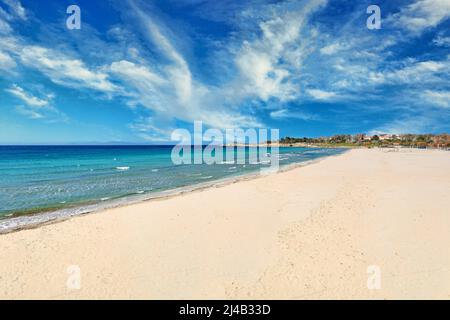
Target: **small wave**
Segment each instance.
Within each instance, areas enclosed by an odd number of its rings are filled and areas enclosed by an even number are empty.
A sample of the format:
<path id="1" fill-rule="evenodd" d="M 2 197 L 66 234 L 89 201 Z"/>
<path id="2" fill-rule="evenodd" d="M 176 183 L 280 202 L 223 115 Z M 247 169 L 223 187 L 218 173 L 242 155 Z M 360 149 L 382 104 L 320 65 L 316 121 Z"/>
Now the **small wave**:
<path id="1" fill-rule="evenodd" d="M 145 192 L 142 190 L 140 190 L 135 193 L 139 194 L 143 194 Z"/>
<path id="2" fill-rule="evenodd" d="M 151 172 L 158 172 L 160 170 L 158 169 L 152 169 Z"/>
<path id="3" fill-rule="evenodd" d="M 187 176 L 191 177 L 200 176 L 203 174 L 201 173 L 190 173 L 192 174 L 187 174 Z"/>
<path id="4" fill-rule="evenodd" d="M 237 169 L 236 168 L 236 167 L 230 167 L 229 170 Z"/>
<path id="5" fill-rule="evenodd" d="M 125 171 L 130 169 L 131 168 L 127 166 L 124 166 L 120 167 L 116 167 L 117 170 L 121 171 Z"/>
<path id="6" fill-rule="evenodd" d="M 236 162 L 233 160 L 231 161 L 223 161 L 219 163 L 221 164 L 233 164 Z"/>
<path id="7" fill-rule="evenodd" d="M 105 197 L 100 199 L 101 201 L 105 201 L 110 199 L 110 197 Z"/>
<path id="8" fill-rule="evenodd" d="M 214 177 L 212 176 L 204 176 L 206 177 L 201 177 L 201 179 L 208 179 Z"/>

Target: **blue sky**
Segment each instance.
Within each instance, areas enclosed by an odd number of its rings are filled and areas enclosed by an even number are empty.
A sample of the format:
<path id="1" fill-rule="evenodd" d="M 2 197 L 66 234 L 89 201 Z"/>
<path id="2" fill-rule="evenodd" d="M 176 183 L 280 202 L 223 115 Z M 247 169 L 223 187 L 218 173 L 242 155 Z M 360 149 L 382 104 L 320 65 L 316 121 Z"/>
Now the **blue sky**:
<path id="1" fill-rule="evenodd" d="M 279 128 L 281 136 L 317 136 L 344 133 L 436 133 L 450 132 L 450 0 L 372 1 L 269 1 L 261 0 L 239 1 L 178 0 L 142 1 L 136 0 L 60 1 L 0 0 L 0 143 L 156 143 L 170 140 L 171 132 L 178 128 L 192 129 L 194 121 L 202 121 L 205 127 L 222 128 Z M 77 4 L 81 10 L 81 30 L 69 30 L 66 26 L 67 6 Z M 367 29 L 367 6 L 374 4 L 381 8 L 381 30 Z"/>

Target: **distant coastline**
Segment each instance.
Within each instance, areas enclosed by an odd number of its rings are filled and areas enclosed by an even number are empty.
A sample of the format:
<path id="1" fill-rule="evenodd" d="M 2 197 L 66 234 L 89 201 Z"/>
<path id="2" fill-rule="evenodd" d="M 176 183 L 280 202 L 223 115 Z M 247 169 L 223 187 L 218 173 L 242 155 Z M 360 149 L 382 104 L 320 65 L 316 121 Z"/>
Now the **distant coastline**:
<path id="1" fill-rule="evenodd" d="M 211 166 L 207 165 L 191 166 L 172 166 L 170 160 L 170 148 L 164 148 L 163 153 L 151 154 L 155 148 L 147 147 L 142 150 L 137 149 L 140 154 L 138 158 L 139 162 L 135 162 L 130 158 L 124 161 L 125 155 L 117 152 L 124 151 L 119 148 L 112 154 L 109 149 L 106 158 L 113 160 L 102 164 L 94 170 L 90 169 L 93 165 L 92 163 L 88 165 L 79 159 L 71 159 L 69 169 L 81 170 L 70 178 L 63 176 L 59 179 L 84 179 L 76 185 L 82 187 L 88 185 L 94 190 L 97 185 L 102 186 L 102 175 L 96 176 L 96 171 L 110 176 L 116 184 L 120 183 L 125 184 L 126 190 L 122 190 L 120 194 L 104 194 L 98 193 L 93 199 L 92 190 L 85 194 L 91 198 L 79 198 L 74 202 L 67 198 L 56 200 L 49 200 L 45 206 L 37 206 L 36 200 L 26 195 L 28 191 L 23 191 L 16 201 L 22 202 L 26 196 L 27 208 L 11 210 L 6 214 L 0 215 L 0 233 L 7 233 L 19 229 L 30 228 L 44 224 L 67 219 L 71 217 L 154 199 L 160 199 L 220 185 L 248 179 L 260 175 L 259 169 L 262 165 L 255 165 L 253 169 L 248 165 L 242 165 L 237 168 L 231 164 Z M 284 171 L 292 167 L 303 166 L 319 159 L 341 154 L 344 150 L 314 150 L 303 148 L 299 150 L 280 153 L 280 171 Z M 22 187 L 15 186 L 16 190 L 31 188 L 35 194 L 34 186 L 37 182 L 36 187 L 50 188 L 54 186 L 53 182 L 45 179 L 41 180 L 25 182 Z M 143 160 L 142 156 L 143 152 L 147 157 L 145 161 L 151 162 L 155 157 L 160 159 L 166 154 L 167 159 L 147 167 L 138 167 Z M 57 194 L 67 189 L 81 190 L 69 181 L 63 186 L 58 179 Z M 127 180 L 128 175 L 136 176 L 148 182 L 137 188 L 135 179 Z M 127 163 L 130 170 L 116 170 L 112 169 L 120 161 Z M 158 188 L 155 187 L 156 179 L 162 179 L 166 182 L 169 178 L 173 180 L 171 185 L 166 183 Z M 0 211 L 8 208 L 8 199 L 5 198 Z M 84 161 L 91 161 L 90 152 L 83 155 Z M 12 168 L 8 163 L 0 164 L 0 169 Z M 186 174 L 193 177 L 188 180 L 182 180 Z M 44 175 L 53 174 L 45 169 Z M 54 149 L 53 156 L 60 155 Z M 49 190 L 46 196 L 53 195 Z M 88 152 L 80 149 L 76 152 Z M 51 162 L 52 166 L 60 162 Z M 31 166 L 28 170 L 37 170 Z M 93 174 L 92 180 L 86 180 Z M 5 188 L 10 188 L 7 182 Z M 17 179 L 12 181 L 17 184 Z M 87 149 L 94 151 L 92 147 Z"/>
<path id="2" fill-rule="evenodd" d="M 446 133 L 436 135 L 434 134 L 376 134 L 372 135 L 360 134 L 351 135 L 347 134 L 336 135 L 327 137 L 312 138 L 304 137 L 303 138 L 287 137 L 280 139 L 278 145 L 285 147 L 319 147 L 324 148 L 329 147 L 352 148 L 358 148 L 363 147 L 367 148 L 378 147 L 398 147 L 421 148 L 446 149 L 450 149 L 450 135 Z"/>

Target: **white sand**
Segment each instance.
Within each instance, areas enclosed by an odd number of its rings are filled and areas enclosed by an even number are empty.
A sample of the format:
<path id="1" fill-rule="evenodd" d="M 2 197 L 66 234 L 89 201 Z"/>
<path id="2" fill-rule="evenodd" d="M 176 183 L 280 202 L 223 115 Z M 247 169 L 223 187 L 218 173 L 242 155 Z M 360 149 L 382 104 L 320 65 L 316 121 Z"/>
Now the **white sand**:
<path id="1" fill-rule="evenodd" d="M 78 217 L 62 222 L 0 236 L 0 298 L 75 298 L 161 298 L 165 299 L 228 298 L 298 299 L 331 298 L 389 298 L 450 298 L 450 153 L 442 151 L 408 150 L 389 152 L 378 150 L 353 150 L 343 155 L 326 159 L 308 166 L 252 180 L 195 192 L 163 200 L 151 201 Z M 369 290 L 367 268 L 374 265 L 381 270 L 381 288 Z M 67 287 L 77 276 L 68 277 L 68 267 L 74 265 L 80 268 L 81 289 Z"/>

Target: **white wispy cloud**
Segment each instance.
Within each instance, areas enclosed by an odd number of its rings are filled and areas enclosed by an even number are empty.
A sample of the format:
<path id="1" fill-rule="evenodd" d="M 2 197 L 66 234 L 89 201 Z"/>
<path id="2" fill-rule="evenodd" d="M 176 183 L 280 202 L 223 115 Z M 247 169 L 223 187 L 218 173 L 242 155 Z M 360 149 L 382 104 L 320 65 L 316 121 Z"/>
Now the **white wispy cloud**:
<path id="1" fill-rule="evenodd" d="M 3 34 L 7 34 L 11 33 L 12 29 L 8 22 L 7 22 L 0 17 L 0 35 Z"/>
<path id="2" fill-rule="evenodd" d="M 320 45 L 319 54 L 314 56 L 316 60 L 310 61 L 316 69 L 320 67 L 320 72 L 315 73 L 308 87 L 318 88 L 323 91 L 336 93 L 338 97 L 333 97 L 330 101 L 338 99 L 345 101 L 353 100 L 358 102 L 362 111 L 369 111 L 375 106 L 381 104 L 389 104 L 391 109 L 405 116 L 414 113 L 418 113 L 432 104 L 423 92 L 429 88 L 443 88 L 447 87 L 450 71 L 449 59 L 429 54 L 412 58 L 396 57 L 395 48 L 402 48 L 404 44 L 416 40 L 419 33 L 426 29 L 431 30 L 446 19 L 448 2 L 430 1 L 414 1 L 409 5 L 402 6 L 398 15 L 388 17 L 383 27 L 391 31 L 381 39 L 377 33 L 367 31 L 354 25 L 352 17 L 348 17 L 348 23 L 344 25 L 340 32 L 335 32 L 335 29 L 320 29 Z M 417 28 L 407 29 L 406 19 L 415 16 L 426 17 L 427 23 Z M 434 44 L 445 45 L 442 33 L 440 37 L 435 37 Z M 439 11 L 435 17 L 431 6 Z M 419 8 L 418 2 L 426 6 Z M 360 17 L 356 11 L 355 17 Z M 411 31 L 406 34 L 405 29 Z M 332 70 L 325 66 L 332 66 Z M 432 121 L 439 121 L 437 117 Z"/>
<path id="3" fill-rule="evenodd" d="M 5 71 L 9 71 L 15 68 L 16 66 L 16 64 L 14 60 L 11 56 L 4 52 L 0 51 L 0 69 Z"/>
<path id="4" fill-rule="evenodd" d="M 386 62 L 386 55 L 378 54 L 374 57 L 360 58 L 355 59 L 355 55 L 351 54 L 352 58 L 346 59 L 346 54 L 330 61 L 337 73 L 325 73 L 326 78 L 322 79 L 322 85 L 325 84 L 322 88 L 327 88 L 328 92 L 333 89 L 337 90 L 340 96 L 363 99 L 368 95 L 355 95 L 355 92 L 373 92 L 378 87 L 382 85 L 414 85 L 423 89 L 430 85 L 444 85 L 450 73 L 450 62 L 448 59 L 419 61 L 413 58 L 408 58 Z M 352 50 L 359 50 L 355 46 Z M 390 98 L 385 96 L 385 99 Z"/>
<path id="5" fill-rule="evenodd" d="M 306 92 L 312 97 L 317 100 L 326 101 L 332 100 L 338 96 L 335 92 L 320 90 L 322 89 L 307 89 Z"/>
<path id="6" fill-rule="evenodd" d="M 296 91 L 290 83 L 286 79 L 290 76 L 290 72 L 286 69 L 274 66 L 271 61 L 272 57 L 269 55 L 251 48 L 248 44 L 245 44 L 237 60 L 237 64 L 243 77 L 247 79 L 244 83 L 245 94 L 250 95 L 254 95 L 266 102 L 270 97 L 276 97 L 283 101 L 288 100 L 293 98 Z"/>
<path id="7" fill-rule="evenodd" d="M 43 107 L 48 105 L 51 99 L 51 96 L 48 96 L 47 99 L 39 98 L 28 93 L 22 88 L 15 84 L 9 88 L 4 90 L 6 91 L 18 98 L 24 102 L 28 105 L 34 107 Z"/>
<path id="8" fill-rule="evenodd" d="M 450 37 L 444 37 L 439 35 L 433 39 L 433 43 L 438 46 L 445 47 L 450 47 Z"/>
<path id="9" fill-rule="evenodd" d="M 419 33 L 429 28 L 433 28 L 450 17 L 450 1 L 446 0 L 418 0 L 404 7 L 400 12 L 388 17 L 388 21 L 392 22 L 395 25 L 415 33 Z"/>
<path id="10" fill-rule="evenodd" d="M 429 90 L 425 90 L 422 95 L 425 101 L 429 102 L 434 105 L 444 108 L 450 108 L 450 91 L 443 91 Z"/>
<path id="11" fill-rule="evenodd" d="M 45 117 L 42 112 L 37 111 L 33 109 L 19 105 L 20 106 L 16 106 L 15 109 L 18 113 L 28 118 L 35 120 L 44 119 Z"/>
<path id="12" fill-rule="evenodd" d="M 11 14 L 22 20 L 27 20 L 27 16 L 25 8 L 22 5 L 20 1 L 16 0 L 1 0 L 10 8 Z"/>
<path id="13" fill-rule="evenodd" d="M 118 88 L 108 80 L 108 74 L 99 70 L 93 70 L 86 66 L 82 60 L 68 57 L 60 52 L 40 46 L 24 46 L 19 53 L 21 61 L 27 67 L 38 70 L 44 74 L 55 83 L 77 88 L 87 88 L 105 92 L 112 92 Z"/>
<path id="14" fill-rule="evenodd" d="M 130 61 L 122 60 L 123 61 L 113 62 L 110 67 L 110 72 L 113 76 L 122 80 L 125 85 L 133 89 L 129 94 L 140 104 L 156 111 L 163 112 L 167 111 L 167 108 L 171 108 L 173 105 L 170 100 L 170 94 L 168 94 L 167 90 L 173 89 L 171 82 L 162 77 L 148 66 L 138 65 Z"/>
<path id="15" fill-rule="evenodd" d="M 324 47 L 320 49 L 320 53 L 324 55 L 331 55 L 336 53 L 343 49 L 347 48 L 342 44 L 338 42 L 337 43 L 333 43 Z"/>
<path id="16" fill-rule="evenodd" d="M 276 120 L 289 120 L 296 119 L 308 121 L 313 120 L 318 120 L 319 118 L 317 115 L 311 114 L 304 112 L 298 111 L 294 111 L 287 109 L 279 109 L 281 110 L 277 110 L 270 112 L 270 117 Z"/>
<path id="17" fill-rule="evenodd" d="M 368 80 L 376 84 L 387 83 L 401 83 L 410 84 L 414 83 L 421 84 L 426 83 L 430 84 L 434 82 L 442 82 L 443 80 L 440 76 L 448 73 L 450 69 L 450 64 L 447 60 L 437 61 L 430 60 L 417 62 L 409 60 L 402 62 L 402 66 L 393 70 L 370 72 Z"/>
<path id="18" fill-rule="evenodd" d="M 237 88 L 245 95 L 255 96 L 264 101 L 275 98 L 281 101 L 289 101 L 299 96 L 299 85 L 297 81 L 300 72 L 301 62 L 307 54 L 308 50 L 304 48 L 306 41 L 301 37 L 303 29 L 307 26 L 309 16 L 324 5 L 326 1 L 315 0 L 304 3 L 299 2 L 299 6 L 290 12 L 274 13 L 273 17 L 260 23 L 261 36 L 251 41 L 244 41 L 236 57 L 236 64 L 241 75 Z"/>
<path id="19" fill-rule="evenodd" d="M 155 132 L 154 128 L 160 123 L 169 119 L 180 120 L 185 122 L 202 121 L 208 126 L 224 128 L 231 127 L 249 127 L 260 126 L 259 122 L 251 116 L 243 114 L 237 110 L 231 110 L 226 107 L 224 93 L 227 89 L 208 85 L 193 77 L 188 63 L 181 52 L 174 47 L 170 39 L 149 15 L 141 10 L 135 3 L 132 7 L 143 28 L 143 32 L 149 43 L 161 57 L 163 62 L 154 67 L 149 61 L 136 62 L 124 60 L 114 62 L 109 66 L 109 71 L 112 76 L 120 80 L 121 85 L 127 88 L 128 96 L 132 101 L 132 105 L 141 105 L 156 113 L 146 123 L 145 129 L 149 127 L 149 131 Z M 133 126 L 136 130 L 139 126 Z"/>
<path id="20" fill-rule="evenodd" d="M 18 113 L 26 117 L 34 120 L 38 120 L 43 119 L 47 121 L 53 122 L 58 121 L 67 121 L 67 116 L 63 113 L 53 106 L 53 101 L 56 96 L 52 93 L 44 93 L 40 92 L 39 95 L 31 93 L 29 90 L 27 90 L 16 84 L 12 84 L 14 85 L 4 90 L 7 92 L 17 98 L 21 103 L 16 106 L 15 109 Z"/>
<path id="21" fill-rule="evenodd" d="M 173 46 L 167 37 L 163 35 L 160 29 L 153 21 L 153 20 L 136 6 L 133 7 L 137 15 L 140 19 L 146 30 L 145 35 L 149 37 L 152 43 L 156 44 L 158 48 L 166 58 L 170 59 L 172 63 L 166 66 L 165 69 L 166 74 L 171 78 L 180 102 L 184 103 L 188 102 L 191 96 L 193 88 L 192 87 L 192 75 L 188 64 L 183 57 Z"/>

